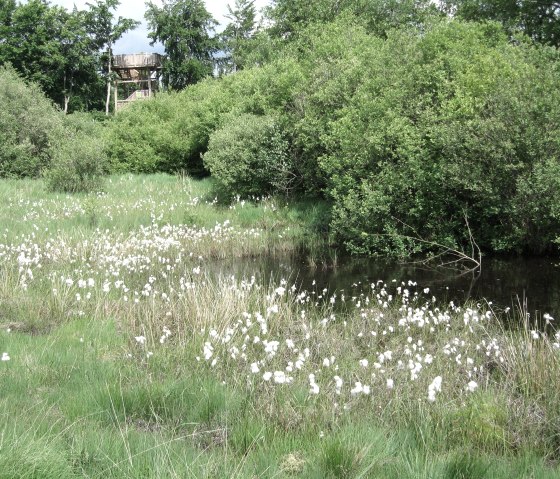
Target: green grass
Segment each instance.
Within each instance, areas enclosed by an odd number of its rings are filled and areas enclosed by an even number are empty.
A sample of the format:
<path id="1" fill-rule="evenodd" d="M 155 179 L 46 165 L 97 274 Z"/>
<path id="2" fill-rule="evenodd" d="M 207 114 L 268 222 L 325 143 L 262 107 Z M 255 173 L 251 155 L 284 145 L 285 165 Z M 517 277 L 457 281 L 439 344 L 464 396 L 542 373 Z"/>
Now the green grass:
<path id="1" fill-rule="evenodd" d="M 209 228 L 227 220 L 238 228 L 260 228 L 267 236 L 267 250 L 276 247 L 290 249 L 301 247 L 302 242 L 321 244 L 321 239 L 317 232 L 325 227 L 326 206 L 315 201 L 302 201 L 286 204 L 280 200 L 268 198 L 259 199 L 255 202 L 238 201 L 228 206 L 217 204 L 213 193 L 211 179 L 197 180 L 187 177 L 159 174 L 155 175 L 126 175 L 110 177 L 105 183 L 104 190 L 98 193 L 69 195 L 57 193 L 48 193 L 42 180 L 0 180 L 0 221 L 2 242 L 9 242 L 23 235 L 32 235 L 39 240 L 58 234 L 73 237 L 90 236 L 93 230 L 110 231 L 116 233 L 127 233 L 148 225 L 180 224 Z"/>
<path id="2" fill-rule="evenodd" d="M 212 203 L 210 183 L 161 175 L 152 177 L 113 177 L 104 196 L 58 196 L 45 193 L 40 182 L 0 182 L 1 216 L 7 230 L 0 244 L 0 355 L 8 353 L 10 360 L 0 362 L 0 478 L 168 478 L 292 478 L 551 478 L 560 475 L 560 393 L 560 348 L 558 336 L 531 332 L 530 327 L 504 331 L 495 313 L 469 305 L 454 307 L 432 302 L 431 294 L 413 285 L 363 285 L 324 298 L 321 291 L 300 292 L 287 277 L 262 284 L 249 276 L 232 278 L 215 271 L 222 260 L 254 256 L 294 254 L 309 235 L 306 229 L 322 215 L 320 206 L 308 212 L 306 205 L 283 205 L 273 199 L 224 207 Z M 428 401 L 428 391 L 436 376 L 444 378 L 434 402 Z M 371 390 L 352 393 L 358 381 Z M 422 365 L 413 379 L 409 365 Z M 476 379 L 477 389 L 468 392 L 468 381 Z M 309 374 L 320 389 L 314 393 Z M 344 380 L 339 389 L 334 376 Z"/>
<path id="3" fill-rule="evenodd" d="M 0 407 L 1 424 L 0 477 L 255 477 L 436 477 L 447 478 L 506 477 L 555 477 L 556 472 L 536 456 L 494 447 L 494 441 L 466 436 L 446 447 L 444 433 L 428 423 L 422 434 L 407 429 L 403 420 L 397 430 L 384 425 L 370 404 L 335 419 L 318 404 L 294 390 L 265 397 L 238 384 L 224 385 L 201 368 L 180 361 L 175 347 L 153 362 L 127 356 L 134 346 L 112 321 L 101 322 L 83 319 L 60 327 L 47 335 L 1 332 L 0 349 L 9 348 L 12 359 L 1 364 L 0 377 L 3 386 Z M 462 426 L 463 433 L 478 425 L 468 422 Z M 485 411 L 476 421 L 485 422 L 489 413 Z M 470 407 L 464 414 L 471 416 L 476 413 Z"/>

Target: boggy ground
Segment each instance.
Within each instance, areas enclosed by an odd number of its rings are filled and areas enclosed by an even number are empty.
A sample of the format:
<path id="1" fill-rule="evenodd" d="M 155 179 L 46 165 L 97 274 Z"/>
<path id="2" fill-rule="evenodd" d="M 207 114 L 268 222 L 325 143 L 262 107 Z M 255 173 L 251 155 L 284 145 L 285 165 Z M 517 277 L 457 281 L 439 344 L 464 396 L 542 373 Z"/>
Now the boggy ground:
<path id="1" fill-rule="evenodd" d="M 40 182 L 1 182 L 0 189 L 2 233 L 0 254 L 0 478 L 268 477 L 491 478 L 559 477 L 560 473 L 560 338 L 552 328 L 533 329 L 524 311 L 500 313 L 487 304 L 442 304 L 426 289 L 412 281 L 349 284 L 343 291 L 301 290 L 295 278 L 285 277 L 262 285 L 256 277 L 234 277 L 209 272 L 221 258 L 292 254 L 304 242 L 318 241 L 308 229 L 321 211 L 300 205 L 286 205 L 268 197 L 221 207 L 213 200 L 209 182 L 164 176 L 111 178 L 104 193 L 86 196 L 46 195 Z M 522 326 L 514 330 L 502 327 L 504 315 L 514 313 Z"/>

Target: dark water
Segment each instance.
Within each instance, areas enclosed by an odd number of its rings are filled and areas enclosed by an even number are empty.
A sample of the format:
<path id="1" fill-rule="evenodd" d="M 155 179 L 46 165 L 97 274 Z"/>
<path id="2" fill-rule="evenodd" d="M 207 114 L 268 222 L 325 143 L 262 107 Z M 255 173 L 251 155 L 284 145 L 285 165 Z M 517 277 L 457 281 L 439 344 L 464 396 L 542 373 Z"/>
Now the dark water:
<path id="1" fill-rule="evenodd" d="M 374 282 L 380 280 L 389 283 L 394 280 L 400 282 L 416 281 L 421 288 L 429 287 L 432 294 L 442 301 L 453 301 L 461 303 L 466 300 L 491 301 L 496 308 L 515 308 L 524 303 L 532 317 L 538 317 L 547 312 L 560 322 L 560 260 L 541 258 L 483 259 L 482 270 L 478 273 L 458 274 L 458 272 L 440 268 L 427 268 L 417 264 L 410 264 L 374 259 L 339 259 L 337 268 L 311 268 L 301 259 L 284 259 L 260 258 L 231 264 L 232 273 L 247 277 L 255 274 L 260 281 L 268 281 L 272 278 L 276 281 L 282 278 L 288 279 L 290 284 L 296 283 L 301 289 L 319 289 L 328 288 L 329 292 L 342 290 L 350 294 L 354 284 Z"/>

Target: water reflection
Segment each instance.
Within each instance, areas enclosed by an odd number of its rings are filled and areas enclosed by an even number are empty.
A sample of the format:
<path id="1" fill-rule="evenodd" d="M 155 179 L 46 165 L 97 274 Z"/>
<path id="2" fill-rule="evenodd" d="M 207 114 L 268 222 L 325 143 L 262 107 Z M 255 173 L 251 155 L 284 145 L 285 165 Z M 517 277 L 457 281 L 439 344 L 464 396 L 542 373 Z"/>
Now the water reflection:
<path id="1" fill-rule="evenodd" d="M 261 283 L 282 278 L 289 279 L 303 289 L 320 289 L 327 288 L 331 292 L 343 290 L 349 292 L 353 284 L 374 282 L 378 280 L 402 282 L 415 281 L 422 287 L 428 287 L 439 300 L 462 302 L 468 299 L 479 301 L 486 300 L 501 308 L 514 307 L 525 300 L 529 311 L 537 316 L 548 313 L 560 321 L 560 269 L 558 260 L 542 258 L 484 259 L 481 274 L 469 273 L 461 276 L 451 270 L 427 268 L 419 264 L 408 264 L 375 259 L 340 259 L 337 268 L 310 268 L 303 259 L 283 258 L 256 258 L 254 259 L 213 265 L 211 269 L 246 277 L 256 275 Z"/>

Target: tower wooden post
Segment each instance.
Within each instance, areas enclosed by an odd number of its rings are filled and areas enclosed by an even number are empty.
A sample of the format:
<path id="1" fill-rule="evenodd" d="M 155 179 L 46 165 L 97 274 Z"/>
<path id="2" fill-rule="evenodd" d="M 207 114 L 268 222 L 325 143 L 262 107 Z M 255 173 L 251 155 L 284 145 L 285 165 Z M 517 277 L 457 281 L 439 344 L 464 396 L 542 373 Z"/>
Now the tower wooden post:
<path id="1" fill-rule="evenodd" d="M 152 97 L 157 89 L 157 84 L 153 85 L 153 74 L 157 77 L 162 65 L 162 60 L 161 55 L 154 53 L 138 53 L 134 54 L 114 55 L 112 61 L 113 69 L 117 74 L 115 81 L 115 113 L 128 104 L 139 99 Z M 118 95 L 119 85 L 123 85 L 124 91 L 128 90 L 128 96 L 119 101 Z M 134 86 L 134 90 L 130 93 L 130 86 Z"/>

